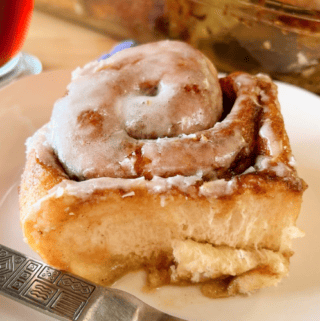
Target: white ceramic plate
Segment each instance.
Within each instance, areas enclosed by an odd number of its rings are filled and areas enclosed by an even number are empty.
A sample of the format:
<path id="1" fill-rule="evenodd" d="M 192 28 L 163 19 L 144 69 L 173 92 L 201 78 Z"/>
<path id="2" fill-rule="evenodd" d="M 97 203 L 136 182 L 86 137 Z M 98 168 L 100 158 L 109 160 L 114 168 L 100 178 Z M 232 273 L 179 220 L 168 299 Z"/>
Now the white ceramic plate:
<path id="1" fill-rule="evenodd" d="M 294 241 L 294 248 L 296 252 L 291 261 L 291 269 L 289 278 L 285 279 L 278 287 L 262 290 L 252 296 L 212 300 L 201 296 L 197 288 L 164 287 L 152 293 L 145 293 L 141 291 L 144 275 L 140 273 L 130 274 L 117 282 L 114 286 L 135 294 L 146 302 L 162 310 L 189 320 L 200 321 L 249 320 L 289 320 L 293 321 L 308 320 L 320 320 L 320 161 L 320 97 L 290 85 L 279 84 L 280 100 L 287 130 L 297 162 L 300 176 L 310 185 L 304 196 L 304 201 L 298 224 L 306 233 L 305 238 Z M 23 241 L 19 223 L 18 196 L 18 185 L 25 158 L 25 139 L 49 119 L 54 100 L 63 95 L 70 78 L 70 70 L 46 73 L 21 79 L 0 90 L 0 243 L 20 251 L 35 258 L 39 258 Z M 47 321 L 52 319 L 6 298 L 0 296 L 0 321 Z"/>

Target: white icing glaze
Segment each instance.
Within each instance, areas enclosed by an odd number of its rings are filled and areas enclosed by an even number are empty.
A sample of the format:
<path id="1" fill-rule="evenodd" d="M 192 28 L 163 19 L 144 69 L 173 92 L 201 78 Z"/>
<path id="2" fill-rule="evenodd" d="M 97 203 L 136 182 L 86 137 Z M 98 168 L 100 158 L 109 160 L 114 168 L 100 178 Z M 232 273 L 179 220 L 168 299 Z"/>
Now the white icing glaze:
<path id="1" fill-rule="evenodd" d="M 200 52 L 181 42 L 162 41 L 157 43 L 144 45 L 122 51 L 104 61 L 90 63 L 83 68 L 75 71 L 72 76 L 72 81 L 68 87 L 68 94 L 56 103 L 53 110 L 48 140 L 53 147 L 59 159 L 70 176 L 84 179 L 103 176 L 132 178 L 137 175 L 134 169 L 135 158 L 128 161 L 128 157 L 140 148 L 143 139 L 175 137 L 181 134 L 190 134 L 211 128 L 222 114 L 222 98 L 216 70 L 212 65 Z M 156 147 L 151 158 L 157 157 Z M 158 144 L 152 140 L 153 145 Z"/>
<path id="2" fill-rule="evenodd" d="M 202 179 L 198 176 L 186 177 L 177 176 L 167 179 L 159 177 L 155 177 L 150 181 L 144 179 L 143 177 L 134 179 L 110 178 L 102 177 L 79 182 L 68 180 L 67 179 L 54 186 L 48 193 L 33 205 L 33 210 L 36 212 L 40 210 L 43 202 L 51 198 L 59 198 L 69 196 L 74 196 L 80 199 L 89 199 L 95 191 L 111 190 L 122 190 L 126 193 L 121 197 L 127 197 L 134 196 L 135 194 L 134 190 L 143 188 L 154 194 L 160 194 L 168 192 L 174 187 L 183 192 L 187 193 L 189 188 L 195 185 L 195 184 Z M 162 206 L 165 206 L 165 200 L 161 194 L 161 201 Z"/>
<path id="3" fill-rule="evenodd" d="M 234 180 L 227 181 L 223 179 L 219 180 L 206 182 L 199 188 L 199 194 L 201 195 L 209 198 L 214 197 L 216 198 L 227 195 L 231 195 L 236 186 L 236 181 Z"/>
<path id="4" fill-rule="evenodd" d="M 256 162 L 255 166 L 256 170 L 261 171 L 267 170 L 270 171 L 274 172 L 278 177 L 288 177 L 292 175 L 294 173 L 292 168 L 281 162 L 278 162 L 274 163 L 273 158 L 268 156 L 258 156 Z"/>
<path id="5" fill-rule="evenodd" d="M 280 142 L 275 135 L 271 124 L 269 120 L 266 120 L 260 129 L 259 134 L 259 135 L 267 141 L 268 148 L 270 152 L 270 155 L 274 157 L 275 158 L 279 156 L 283 149 L 283 145 L 281 140 Z"/>
<path id="6" fill-rule="evenodd" d="M 61 168 L 56 162 L 54 159 L 53 155 L 53 151 L 51 146 L 48 142 L 46 136 L 48 129 L 49 125 L 47 124 L 34 133 L 34 135 L 30 137 L 26 140 L 26 154 L 29 154 L 30 152 L 35 151 L 37 159 L 38 158 L 43 163 L 59 170 L 61 170 Z M 66 177 L 68 176 L 62 171 L 60 171 L 60 174 Z"/>
<path id="7" fill-rule="evenodd" d="M 188 196 L 193 186 L 199 185 L 198 196 L 216 198 L 232 194 L 238 185 L 236 180 L 217 179 L 217 174 L 212 168 L 229 167 L 241 150 L 249 150 L 248 143 L 243 135 L 243 125 L 240 120 L 244 113 L 243 109 L 249 101 L 259 107 L 258 96 L 267 103 L 270 99 L 263 89 L 259 91 L 254 77 L 242 74 L 235 78 L 239 93 L 231 111 L 224 120 L 207 129 L 203 123 L 206 113 L 203 109 L 193 111 L 190 116 L 183 114 L 178 122 L 183 132 L 177 132 L 174 137 L 160 137 L 171 133 L 165 131 L 171 128 L 167 110 L 162 113 L 161 103 L 170 101 L 178 87 L 173 80 L 161 80 L 157 88 L 164 91 L 165 95 L 143 97 L 138 95 L 129 94 L 124 90 L 124 98 L 115 99 L 110 108 L 101 108 L 113 94 L 108 91 L 115 90 L 118 69 L 125 68 L 120 62 L 130 58 L 130 54 L 120 53 L 118 56 L 103 62 L 94 62 L 74 71 L 69 89 L 69 95 L 59 100 L 55 106 L 50 123 L 38 131 L 27 143 L 27 154 L 34 150 L 37 156 L 43 163 L 63 171 L 54 158 L 53 149 L 57 152 L 65 170 L 70 174 L 80 173 L 79 178 L 96 177 L 79 182 L 67 179 L 58 184 L 33 206 L 35 210 L 40 208 L 42 202 L 48 198 L 69 195 L 84 199 L 89 198 L 96 190 L 122 190 L 126 193 L 121 197 L 135 197 L 135 189 L 142 188 L 161 197 L 161 206 L 166 206 L 166 193 L 174 187 Z M 280 178 L 292 174 L 292 169 L 282 163 L 272 163 L 273 158 L 279 156 L 284 147 L 277 140 L 271 124 L 267 118 L 260 128 L 259 135 L 267 141 L 270 156 L 261 156 L 256 159 L 256 164 L 248 168 L 242 175 L 265 170 L 273 170 Z M 100 125 L 104 136 L 98 141 L 85 139 L 89 136 L 95 131 L 89 126 L 84 126 L 78 135 L 79 125 L 76 118 L 89 109 L 92 113 L 91 121 L 99 123 L 100 115 L 104 120 Z M 154 126 L 159 137 L 155 139 L 137 139 L 128 135 L 129 128 L 135 128 L 140 116 L 148 119 L 144 134 L 150 132 Z M 207 75 L 212 68 L 201 55 L 198 57 L 203 85 L 205 89 L 215 85 L 214 75 Z M 145 165 L 146 171 L 152 172 L 152 179 L 148 180 L 143 176 L 137 178 L 136 164 L 139 156 L 136 152 L 139 148 L 142 156 L 151 161 Z M 182 62 L 186 64 L 190 57 L 188 52 L 181 51 L 179 42 L 177 48 L 171 46 L 171 51 L 183 56 Z M 211 181 L 205 183 L 202 178 L 210 174 Z M 163 56 L 160 60 L 164 63 L 168 63 L 168 57 Z M 209 102 L 219 98 L 219 92 L 215 92 L 214 97 Z M 114 89 L 104 90 L 107 83 Z M 267 76 L 258 75 L 265 80 L 271 81 Z M 145 114 L 142 106 L 150 108 Z M 137 60 L 131 64 L 139 64 L 143 60 Z M 128 108 L 129 104 L 134 107 L 135 112 Z M 152 112 L 159 116 L 151 119 Z M 159 70 L 155 68 L 154 72 L 158 77 Z M 168 49 L 168 41 L 162 44 Z M 118 122 L 118 116 L 122 117 L 122 122 Z M 143 52 L 139 51 L 136 56 L 141 56 Z M 154 48 L 148 47 L 149 51 L 153 52 Z M 187 167 L 183 160 L 189 162 Z M 227 137 L 223 131 L 229 132 Z M 107 172 L 113 175 L 103 175 Z M 138 86 L 136 82 L 131 86 Z M 183 175 L 176 175 L 183 171 Z M 264 112 L 268 112 L 266 106 Z"/>
<path id="8" fill-rule="evenodd" d="M 289 165 L 293 167 L 294 168 L 296 168 L 297 163 L 296 162 L 295 158 L 292 154 L 289 159 Z"/>

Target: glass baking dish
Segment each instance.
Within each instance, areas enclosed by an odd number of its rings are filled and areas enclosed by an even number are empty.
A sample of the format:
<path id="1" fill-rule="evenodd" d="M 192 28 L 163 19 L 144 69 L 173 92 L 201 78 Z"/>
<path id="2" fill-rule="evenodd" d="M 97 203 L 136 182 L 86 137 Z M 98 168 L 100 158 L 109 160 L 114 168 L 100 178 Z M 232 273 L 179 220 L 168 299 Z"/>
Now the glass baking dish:
<path id="1" fill-rule="evenodd" d="M 119 39 L 132 38 L 141 43 L 167 38 L 183 40 L 202 50 L 215 64 L 220 72 L 229 72 L 239 70 L 255 73 L 263 72 L 270 74 L 273 78 L 300 86 L 320 95 L 320 10 L 293 6 L 282 2 L 270 0 L 140 0 L 35 0 L 36 7 L 85 24 L 97 29 Z M 282 0 L 288 2 L 294 0 Z"/>

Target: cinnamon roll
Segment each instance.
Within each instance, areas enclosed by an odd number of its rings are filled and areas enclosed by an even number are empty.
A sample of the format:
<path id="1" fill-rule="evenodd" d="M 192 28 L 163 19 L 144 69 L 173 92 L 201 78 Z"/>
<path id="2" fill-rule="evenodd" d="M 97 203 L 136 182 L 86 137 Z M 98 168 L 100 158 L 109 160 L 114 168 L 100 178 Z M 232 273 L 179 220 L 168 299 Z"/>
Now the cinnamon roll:
<path id="1" fill-rule="evenodd" d="M 240 72 L 218 79 L 216 69 L 204 55 L 185 43 L 173 41 L 161 41 L 124 50 L 104 61 L 94 62 L 74 71 L 66 95 L 55 103 L 50 122 L 37 131 L 27 142 L 27 159 L 20 190 L 21 225 L 27 242 L 49 264 L 104 285 L 110 284 L 131 270 L 146 269 L 148 286 L 155 287 L 166 284 L 200 284 L 205 295 L 213 297 L 223 297 L 252 292 L 260 288 L 277 284 L 289 272 L 289 259 L 292 254 L 291 240 L 304 234 L 296 225 L 306 184 L 298 177 L 277 98 L 277 87 L 268 76 L 262 74 L 254 76 Z"/>

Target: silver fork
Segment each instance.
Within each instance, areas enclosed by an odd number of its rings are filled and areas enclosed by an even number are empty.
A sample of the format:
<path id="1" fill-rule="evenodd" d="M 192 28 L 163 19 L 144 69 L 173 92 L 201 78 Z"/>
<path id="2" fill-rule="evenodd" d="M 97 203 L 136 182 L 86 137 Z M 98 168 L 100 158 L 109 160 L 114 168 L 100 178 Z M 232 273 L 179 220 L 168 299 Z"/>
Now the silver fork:
<path id="1" fill-rule="evenodd" d="M 41 312 L 56 318 L 57 320 L 88 321 L 157 321 L 183 321 L 183 320 L 164 313 L 152 307 L 130 294 L 120 290 L 103 287 L 92 283 L 77 276 L 56 269 L 41 262 L 0 244 L 0 294 L 4 295 Z"/>

